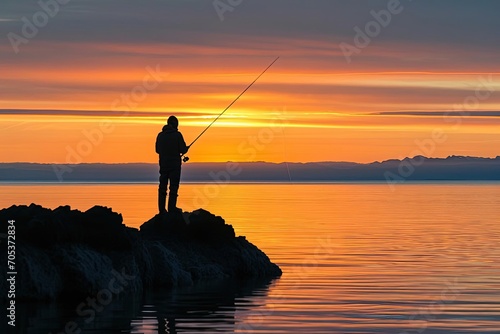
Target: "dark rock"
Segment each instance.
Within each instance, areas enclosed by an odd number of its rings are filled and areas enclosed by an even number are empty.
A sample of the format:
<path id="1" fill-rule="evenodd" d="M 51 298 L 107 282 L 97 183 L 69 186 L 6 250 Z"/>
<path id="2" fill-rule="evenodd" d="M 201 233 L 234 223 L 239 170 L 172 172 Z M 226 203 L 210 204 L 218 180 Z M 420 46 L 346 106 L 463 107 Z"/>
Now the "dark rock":
<path id="1" fill-rule="evenodd" d="M 191 240 L 209 242 L 219 242 L 236 238 L 233 226 L 225 224 L 225 221 L 220 216 L 216 216 L 203 209 L 199 209 L 190 213 L 167 213 L 160 215 L 154 217 L 140 227 L 141 234 L 146 237 L 157 239 L 168 240 L 172 239 L 179 240 Z"/>
<path id="2" fill-rule="evenodd" d="M 188 216 L 189 223 L 188 228 L 190 234 L 194 239 L 214 242 L 228 240 L 235 238 L 235 233 L 233 227 L 224 223 L 226 222 L 220 216 L 216 216 L 205 210 L 200 209 L 195 211 Z"/>
<path id="3" fill-rule="evenodd" d="M 163 214 L 158 214 L 152 218 L 148 221 L 141 225 L 140 230 L 141 235 L 146 238 L 151 239 L 159 239 L 163 240 L 170 239 L 185 239 L 189 238 L 188 227 L 186 222 L 184 219 L 183 214 L 179 213 L 165 213 Z"/>
<path id="4" fill-rule="evenodd" d="M 133 240 L 131 233 L 122 222 L 122 216 L 108 208 L 96 206 L 84 212 L 73 210 L 68 206 L 61 206 L 53 210 L 47 209 L 35 204 L 28 206 L 14 206 L 0 211 L 0 217 L 2 223 L 14 218 L 16 222 L 16 236 L 20 239 L 37 246 L 47 248 L 61 242 L 86 244 L 99 249 L 131 249 Z"/>
<path id="5" fill-rule="evenodd" d="M 94 295 L 104 289 L 109 289 L 110 282 L 120 282 L 120 289 L 136 291 L 147 288 L 189 285 L 202 280 L 234 278 L 273 278 L 281 275 L 281 270 L 261 251 L 243 237 L 236 237 L 233 227 L 225 223 L 224 219 L 200 208 L 192 213 L 169 213 L 155 216 L 141 226 L 140 231 L 125 226 L 121 215 L 108 208 L 96 206 L 84 212 L 73 210 L 68 206 L 61 206 L 53 210 L 33 204 L 29 206 L 14 206 L 0 211 L 0 225 L 5 232 L 8 220 L 15 219 L 17 252 L 17 269 L 16 299 L 76 298 Z M 7 289 L 6 280 L 1 280 L 0 293 L 5 298 Z M 0 270 L 7 272 L 6 261 L 1 261 Z"/>

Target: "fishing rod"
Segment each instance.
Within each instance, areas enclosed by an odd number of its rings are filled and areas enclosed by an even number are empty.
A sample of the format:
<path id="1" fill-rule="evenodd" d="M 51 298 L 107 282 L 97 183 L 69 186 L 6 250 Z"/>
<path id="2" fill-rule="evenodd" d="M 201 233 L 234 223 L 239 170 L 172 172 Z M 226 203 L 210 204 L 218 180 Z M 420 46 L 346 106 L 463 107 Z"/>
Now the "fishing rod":
<path id="1" fill-rule="evenodd" d="M 188 147 L 191 147 L 208 129 L 238 100 L 258 79 L 276 62 L 280 57 L 277 57 L 263 72 L 259 74 L 257 78 L 244 89 L 227 107 L 209 124 L 192 142 Z M 190 157 L 184 156 L 182 161 L 186 162 L 190 159 L 188 158 Z"/>

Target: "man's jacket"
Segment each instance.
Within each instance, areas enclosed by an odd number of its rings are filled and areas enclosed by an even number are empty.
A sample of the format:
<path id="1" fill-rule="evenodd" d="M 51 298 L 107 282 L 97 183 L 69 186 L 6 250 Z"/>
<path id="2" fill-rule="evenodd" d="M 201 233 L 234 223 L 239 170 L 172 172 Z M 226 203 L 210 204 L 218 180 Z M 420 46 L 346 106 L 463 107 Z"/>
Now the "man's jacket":
<path id="1" fill-rule="evenodd" d="M 176 129 L 169 125 L 165 125 L 160 133 L 158 134 L 156 142 L 156 152 L 159 156 L 160 169 L 171 168 L 180 168 L 181 164 L 181 154 L 185 154 L 188 150 L 188 149 L 181 133 Z"/>

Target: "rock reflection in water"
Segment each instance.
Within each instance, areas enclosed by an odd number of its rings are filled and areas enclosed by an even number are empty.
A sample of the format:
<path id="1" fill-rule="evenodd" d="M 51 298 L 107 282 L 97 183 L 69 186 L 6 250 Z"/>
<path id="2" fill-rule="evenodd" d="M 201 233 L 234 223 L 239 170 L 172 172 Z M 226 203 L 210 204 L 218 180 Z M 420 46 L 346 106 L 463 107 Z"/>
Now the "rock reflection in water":
<path id="1" fill-rule="evenodd" d="M 244 311 L 261 306 L 260 300 L 265 299 L 272 281 L 268 280 L 258 281 L 222 281 L 198 285 L 173 291 L 168 291 L 148 293 L 145 297 L 141 312 L 131 323 L 131 333 L 211 333 L 233 333 L 238 325 L 237 312 Z"/>
<path id="2" fill-rule="evenodd" d="M 90 306 L 91 296 L 80 301 L 36 302 L 19 302 L 17 306 L 17 333 L 41 334 L 80 333 L 105 334 L 118 333 L 205 333 L 215 332 L 220 333 L 233 333 L 238 325 L 236 312 L 248 312 L 264 303 L 273 280 L 237 281 L 233 280 L 202 283 L 193 286 L 169 290 L 153 291 L 143 295 L 122 294 L 116 297 L 107 305 Z M 82 303 L 86 305 L 78 311 L 78 306 Z"/>

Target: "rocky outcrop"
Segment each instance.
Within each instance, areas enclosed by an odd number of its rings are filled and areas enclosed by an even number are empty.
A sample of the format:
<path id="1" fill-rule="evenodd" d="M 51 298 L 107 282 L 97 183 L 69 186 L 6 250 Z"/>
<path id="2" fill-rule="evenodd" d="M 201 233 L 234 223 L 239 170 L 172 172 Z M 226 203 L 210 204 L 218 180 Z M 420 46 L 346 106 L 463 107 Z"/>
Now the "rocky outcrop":
<path id="1" fill-rule="evenodd" d="M 84 212 L 73 210 L 68 206 L 62 206 L 52 210 L 33 204 L 29 206 L 14 206 L 0 211 L 0 225 L 5 232 L 8 220 L 15 220 L 16 240 L 16 299 L 42 299 L 75 298 L 97 294 L 104 290 L 137 291 L 162 287 L 172 287 L 195 284 L 199 281 L 223 279 L 269 278 L 281 276 L 281 270 L 261 251 L 242 236 L 236 236 L 232 227 L 221 218 L 201 209 L 190 213 L 167 214 L 153 217 L 141 226 L 140 231 L 123 225 L 122 216 L 108 208 L 96 206 Z M 0 295 L 7 296 L 7 282 L 3 279 L 0 283 Z M 6 261 L 1 261 L 0 269 L 3 273 L 7 272 Z"/>

